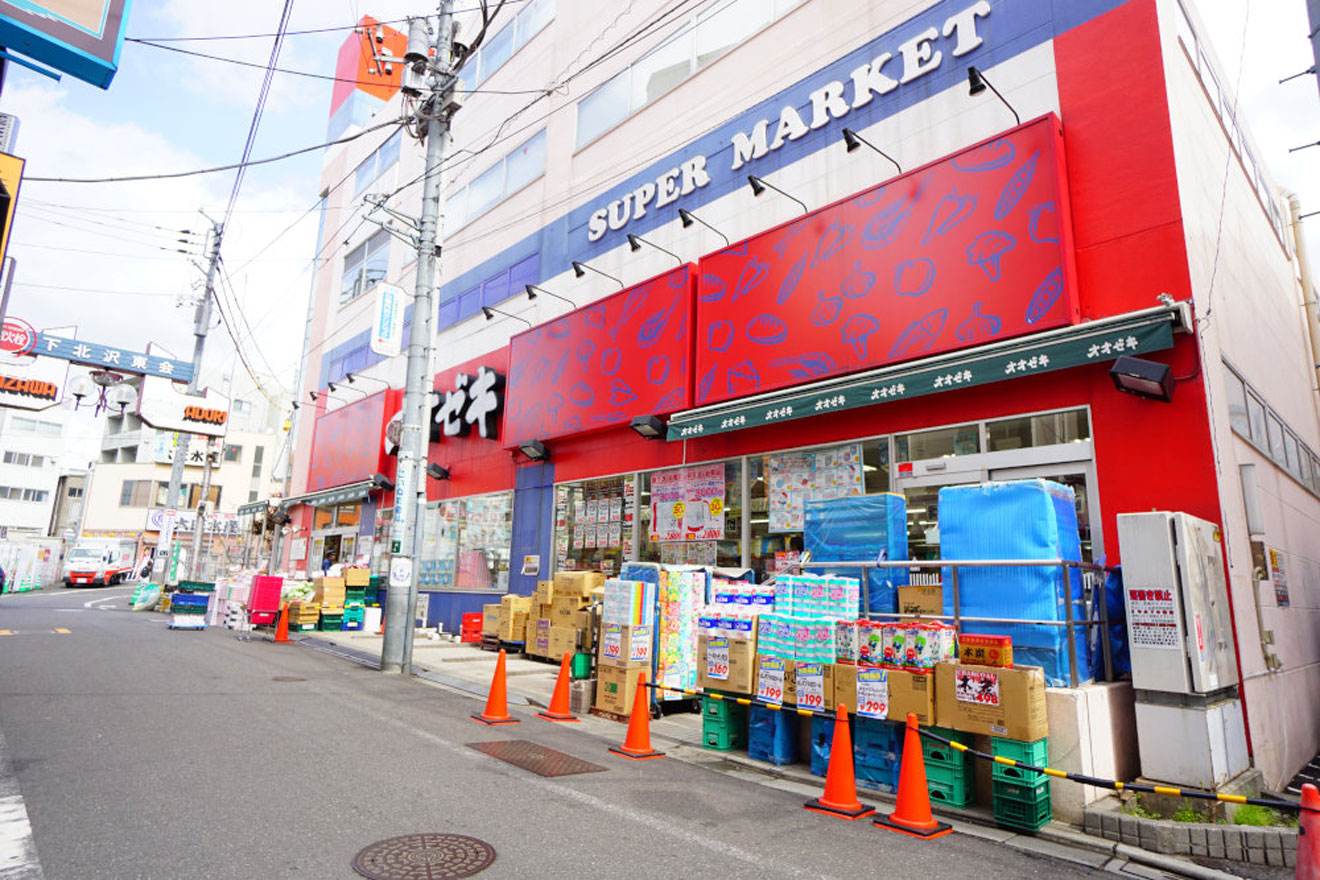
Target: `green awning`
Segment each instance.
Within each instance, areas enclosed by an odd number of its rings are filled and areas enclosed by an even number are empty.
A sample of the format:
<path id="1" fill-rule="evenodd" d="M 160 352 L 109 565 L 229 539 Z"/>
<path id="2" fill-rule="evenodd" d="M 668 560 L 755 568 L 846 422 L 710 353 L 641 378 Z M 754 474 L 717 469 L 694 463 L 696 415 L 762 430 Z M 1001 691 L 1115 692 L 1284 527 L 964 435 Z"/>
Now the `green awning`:
<path id="1" fill-rule="evenodd" d="M 1191 330 L 1190 307 L 1186 304 L 1174 304 L 942 355 L 908 363 L 830 379 L 677 413 L 669 421 L 666 439 L 672 441 L 716 434 L 933 394 L 953 389 L 997 383 L 1089 364 L 1109 362 L 1123 355 L 1137 355 L 1172 348 L 1174 329 Z"/>
<path id="2" fill-rule="evenodd" d="M 261 512 L 267 508 L 268 504 L 268 500 L 261 500 L 241 505 L 237 509 L 237 515 L 242 516 L 252 515 Z"/>
<path id="3" fill-rule="evenodd" d="M 328 506 L 366 499 L 375 487 L 371 479 L 367 479 L 337 487 L 304 494 L 284 499 L 280 504 L 280 510 L 286 510 L 300 504 L 312 506 Z"/>

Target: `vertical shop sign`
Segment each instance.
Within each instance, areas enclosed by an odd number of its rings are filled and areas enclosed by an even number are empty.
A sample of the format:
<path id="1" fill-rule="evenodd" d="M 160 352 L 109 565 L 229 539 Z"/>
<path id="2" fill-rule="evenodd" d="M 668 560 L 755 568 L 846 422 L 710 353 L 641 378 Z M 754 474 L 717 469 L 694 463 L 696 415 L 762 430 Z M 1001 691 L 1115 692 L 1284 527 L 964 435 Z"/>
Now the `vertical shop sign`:
<path id="1" fill-rule="evenodd" d="M 718 541 L 724 537 L 725 477 L 723 462 L 657 472 L 651 476 L 651 495 L 652 517 L 650 536 L 651 542 Z"/>

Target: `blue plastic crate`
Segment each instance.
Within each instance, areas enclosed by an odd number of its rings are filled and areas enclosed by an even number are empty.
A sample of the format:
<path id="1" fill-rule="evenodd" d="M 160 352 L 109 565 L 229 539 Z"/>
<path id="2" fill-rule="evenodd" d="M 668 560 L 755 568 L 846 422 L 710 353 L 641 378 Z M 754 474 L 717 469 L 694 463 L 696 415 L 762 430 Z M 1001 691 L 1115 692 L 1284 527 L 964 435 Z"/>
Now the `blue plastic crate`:
<path id="1" fill-rule="evenodd" d="M 778 765 L 794 764 L 797 759 L 796 743 L 799 717 L 795 713 L 773 710 L 758 706 L 751 706 L 749 714 L 748 739 L 748 757 Z"/>
<path id="2" fill-rule="evenodd" d="M 854 769 L 856 782 L 858 786 L 881 792 L 894 793 L 897 789 L 901 765 L 899 763 L 886 761 L 869 764 L 856 761 Z"/>
<path id="3" fill-rule="evenodd" d="M 827 773 L 831 753 L 835 722 L 833 719 L 814 715 L 811 719 L 811 741 L 810 772 L 814 775 L 823 776 Z"/>
<path id="4" fill-rule="evenodd" d="M 901 757 L 906 728 L 903 723 L 866 718 L 856 718 L 852 726 L 852 735 L 855 757 L 858 762 L 866 761 L 872 764 L 883 762 L 897 763 Z"/>

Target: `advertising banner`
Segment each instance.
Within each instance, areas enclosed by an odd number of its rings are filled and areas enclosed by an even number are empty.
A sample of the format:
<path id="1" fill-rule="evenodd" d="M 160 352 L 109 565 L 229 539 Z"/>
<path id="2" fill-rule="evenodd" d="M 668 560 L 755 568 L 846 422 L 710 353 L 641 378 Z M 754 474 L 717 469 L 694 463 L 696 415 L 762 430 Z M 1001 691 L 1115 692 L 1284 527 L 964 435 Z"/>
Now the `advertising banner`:
<path id="1" fill-rule="evenodd" d="M 222 437 L 226 434 L 230 403 L 229 398 L 209 390 L 200 395 L 190 395 L 176 389 L 175 382 L 144 375 L 141 386 L 138 414 L 144 422 L 156 429 Z"/>
<path id="2" fill-rule="evenodd" d="M 714 541 L 724 538 L 725 476 L 723 462 L 657 472 L 651 475 L 651 505 L 652 511 L 650 538 L 652 542 Z"/>
<path id="3" fill-rule="evenodd" d="M 62 399 L 67 377 L 69 363 L 58 359 L 18 355 L 8 351 L 0 350 L 0 406 L 31 410 L 41 410 L 58 404 Z M 10 326 L 10 320 L 5 321 L 5 332 L 7 336 Z"/>

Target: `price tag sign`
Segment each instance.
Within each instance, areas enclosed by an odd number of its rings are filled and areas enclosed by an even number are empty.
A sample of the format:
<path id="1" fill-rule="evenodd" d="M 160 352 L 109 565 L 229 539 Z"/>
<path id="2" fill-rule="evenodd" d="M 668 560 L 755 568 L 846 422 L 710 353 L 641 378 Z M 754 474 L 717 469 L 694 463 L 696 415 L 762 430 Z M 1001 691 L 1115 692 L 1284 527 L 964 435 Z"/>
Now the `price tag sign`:
<path id="1" fill-rule="evenodd" d="M 617 624 L 607 624 L 604 628 L 602 647 L 602 657 L 613 660 L 620 660 L 622 653 L 622 626 Z"/>
<path id="2" fill-rule="evenodd" d="M 785 672 L 785 660 L 777 658 L 763 658 L 758 670 L 757 697 L 763 701 L 782 706 Z"/>
<path id="3" fill-rule="evenodd" d="M 857 715 L 864 717 L 883 719 L 888 716 L 888 690 L 887 671 L 883 669 L 859 669 L 857 673 Z"/>
<path id="4" fill-rule="evenodd" d="M 649 662 L 651 658 L 651 652 L 653 636 L 651 626 L 637 626 L 632 628 L 629 645 L 628 662 Z"/>
<path id="5" fill-rule="evenodd" d="M 955 673 L 955 697 L 958 701 L 993 706 L 1000 706 L 1000 690 L 998 673 L 988 671 L 979 671 L 961 668 Z"/>
<path id="6" fill-rule="evenodd" d="M 727 638 L 718 637 L 707 640 L 706 659 L 706 674 L 709 679 L 724 680 L 729 679 L 729 642 Z"/>
<path id="7" fill-rule="evenodd" d="M 825 704 L 824 693 L 824 668 L 822 663 L 801 663 L 796 666 L 796 692 L 797 704 L 800 708 L 811 709 L 823 709 Z"/>

